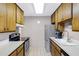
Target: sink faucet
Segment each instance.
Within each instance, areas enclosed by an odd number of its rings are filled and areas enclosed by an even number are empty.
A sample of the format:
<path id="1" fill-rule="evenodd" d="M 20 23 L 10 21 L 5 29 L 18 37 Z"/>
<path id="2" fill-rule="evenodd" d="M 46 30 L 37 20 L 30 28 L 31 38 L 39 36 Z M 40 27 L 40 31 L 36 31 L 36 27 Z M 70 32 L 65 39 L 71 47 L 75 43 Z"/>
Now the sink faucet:
<path id="1" fill-rule="evenodd" d="M 69 32 L 65 30 L 64 32 L 68 33 L 67 34 L 67 42 L 70 42 L 69 33 Z"/>

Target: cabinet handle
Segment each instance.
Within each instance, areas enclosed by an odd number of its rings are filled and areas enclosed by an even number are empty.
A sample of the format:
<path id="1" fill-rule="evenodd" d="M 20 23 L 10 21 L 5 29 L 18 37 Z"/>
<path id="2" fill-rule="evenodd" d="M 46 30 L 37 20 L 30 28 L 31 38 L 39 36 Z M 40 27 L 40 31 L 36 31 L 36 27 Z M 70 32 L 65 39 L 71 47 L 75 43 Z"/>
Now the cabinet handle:
<path id="1" fill-rule="evenodd" d="M 4 32 L 6 29 L 7 28 L 4 28 Z"/>
<path id="2" fill-rule="evenodd" d="M 7 29 L 8 31 L 8 28 Z"/>

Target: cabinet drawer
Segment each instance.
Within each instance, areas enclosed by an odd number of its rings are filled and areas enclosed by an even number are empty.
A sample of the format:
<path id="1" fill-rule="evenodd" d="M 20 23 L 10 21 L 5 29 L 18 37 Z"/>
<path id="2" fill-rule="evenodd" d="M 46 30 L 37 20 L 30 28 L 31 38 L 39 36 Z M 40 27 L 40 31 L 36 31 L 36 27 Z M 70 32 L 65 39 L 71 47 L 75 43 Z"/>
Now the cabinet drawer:
<path id="1" fill-rule="evenodd" d="M 60 48 L 56 43 L 52 41 L 52 43 L 56 50 L 60 53 L 61 49 Z"/>
<path id="2" fill-rule="evenodd" d="M 18 54 L 23 48 L 23 43 L 17 50 Z"/>

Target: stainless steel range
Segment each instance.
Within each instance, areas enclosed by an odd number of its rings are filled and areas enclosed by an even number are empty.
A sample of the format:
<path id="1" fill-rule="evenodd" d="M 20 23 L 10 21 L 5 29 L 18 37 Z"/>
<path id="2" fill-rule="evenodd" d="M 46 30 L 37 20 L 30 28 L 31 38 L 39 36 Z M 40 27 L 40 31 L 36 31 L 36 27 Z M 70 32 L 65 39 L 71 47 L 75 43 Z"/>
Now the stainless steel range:
<path id="1" fill-rule="evenodd" d="M 13 33 L 9 35 L 9 41 L 20 41 L 20 33 Z"/>

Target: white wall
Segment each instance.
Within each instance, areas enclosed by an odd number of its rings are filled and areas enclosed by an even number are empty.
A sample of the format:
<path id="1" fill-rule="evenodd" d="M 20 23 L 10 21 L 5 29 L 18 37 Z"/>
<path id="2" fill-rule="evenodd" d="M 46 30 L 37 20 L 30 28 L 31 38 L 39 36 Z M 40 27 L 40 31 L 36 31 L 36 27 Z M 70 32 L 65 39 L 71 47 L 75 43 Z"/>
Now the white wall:
<path id="1" fill-rule="evenodd" d="M 69 33 L 70 38 L 72 38 L 79 41 L 79 32 L 76 32 L 72 31 L 72 28 L 66 27 L 65 30 L 67 30 Z"/>
<path id="2" fill-rule="evenodd" d="M 44 45 L 44 25 L 46 24 L 50 24 L 51 23 L 50 18 L 49 16 L 43 16 L 45 17 L 41 16 L 35 16 L 37 17 L 33 16 L 35 17 L 28 16 L 30 17 L 25 17 L 25 21 L 24 28 L 22 31 L 23 31 L 23 36 L 28 36 L 32 39 L 30 39 L 31 43 L 31 46 L 34 47 L 43 47 Z M 40 24 L 37 24 L 37 21 L 40 20 Z"/>
<path id="3" fill-rule="evenodd" d="M 72 26 L 70 24 L 66 24 L 65 26 L 65 30 L 69 32 L 69 37 L 76 40 L 79 40 L 79 32 L 72 31 Z"/>
<path id="4" fill-rule="evenodd" d="M 9 39 L 9 35 L 14 32 L 7 32 L 5 33 L 0 33 L 0 40 L 2 40 Z"/>

